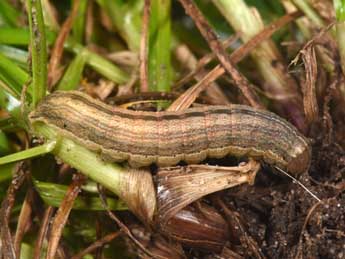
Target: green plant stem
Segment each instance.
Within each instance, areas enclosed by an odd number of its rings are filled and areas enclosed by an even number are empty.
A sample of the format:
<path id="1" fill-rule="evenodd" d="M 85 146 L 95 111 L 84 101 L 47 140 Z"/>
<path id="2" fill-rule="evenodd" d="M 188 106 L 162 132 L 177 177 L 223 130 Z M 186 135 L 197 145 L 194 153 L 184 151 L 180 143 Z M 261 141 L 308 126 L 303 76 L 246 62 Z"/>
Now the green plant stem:
<path id="1" fill-rule="evenodd" d="M 47 48 L 45 31 L 45 27 L 42 10 L 41 4 L 41 0 L 27 0 L 27 4 L 29 20 L 30 30 L 30 39 L 32 62 L 32 73 L 33 87 L 32 102 L 32 106 L 35 107 L 38 103 L 44 97 L 46 93 L 47 81 Z"/>
<path id="2" fill-rule="evenodd" d="M 52 128 L 44 124 L 38 123 L 34 125 L 36 133 L 44 137 L 48 140 L 53 140 L 58 138 L 59 142 L 55 149 L 51 152 L 63 161 L 84 174 L 96 182 L 99 183 L 109 190 L 118 195 L 121 195 L 121 175 L 126 174 L 126 170 L 114 163 L 106 163 L 99 154 L 91 151 L 67 138 L 59 137 L 56 131 Z"/>
<path id="3" fill-rule="evenodd" d="M 35 180 L 34 184 L 40 196 L 44 201 L 47 204 L 51 206 L 58 207 L 60 206 L 66 194 L 68 187 L 64 185 L 51 183 L 49 182 L 44 182 Z M 89 210 L 100 211 L 104 210 L 104 208 L 99 197 L 86 196 L 88 197 L 79 196 L 74 202 L 73 209 L 82 210 Z M 127 206 L 120 200 L 111 198 L 107 198 L 107 204 L 111 210 L 128 210 Z"/>

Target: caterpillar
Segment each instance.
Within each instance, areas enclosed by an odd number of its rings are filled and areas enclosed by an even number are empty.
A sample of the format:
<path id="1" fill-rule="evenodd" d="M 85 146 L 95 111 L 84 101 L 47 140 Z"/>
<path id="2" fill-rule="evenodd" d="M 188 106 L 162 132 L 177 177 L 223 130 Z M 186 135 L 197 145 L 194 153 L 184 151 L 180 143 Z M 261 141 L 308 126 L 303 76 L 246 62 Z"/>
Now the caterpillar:
<path id="1" fill-rule="evenodd" d="M 243 105 L 217 106 L 208 106 L 192 108 L 177 112 L 156 112 L 134 111 L 110 106 L 79 91 L 56 91 L 41 101 L 35 110 L 30 113 L 29 119 L 32 124 L 45 123 L 57 130 L 61 135 L 67 137 L 91 150 L 100 152 L 107 161 L 121 162 L 127 160 L 132 167 L 141 167 L 155 163 L 160 166 L 172 166 L 183 160 L 189 164 L 198 163 L 208 157 L 215 158 L 220 158 L 230 154 L 238 157 L 245 156 L 259 160 L 296 174 L 306 171 L 309 167 L 311 158 L 311 148 L 307 139 L 292 125 L 282 118 L 271 112 L 256 109 Z"/>

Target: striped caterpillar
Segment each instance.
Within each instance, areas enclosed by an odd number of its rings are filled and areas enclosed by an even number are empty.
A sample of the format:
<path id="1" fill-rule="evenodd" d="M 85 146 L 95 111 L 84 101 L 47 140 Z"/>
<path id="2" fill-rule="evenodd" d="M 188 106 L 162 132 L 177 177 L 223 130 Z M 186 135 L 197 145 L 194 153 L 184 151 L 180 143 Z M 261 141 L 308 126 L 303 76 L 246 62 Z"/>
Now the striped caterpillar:
<path id="1" fill-rule="evenodd" d="M 110 106 L 77 91 L 66 92 L 58 91 L 47 96 L 29 116 L 31 123 L 45 123 L 54 128 L 63 136 L 67 137 L 91 150 L 100 152 L 105 159 L 116 162 L 127 160 L 131 166 L 140 167 L 155 163 L 160 166 L 176 165 L 180 160 L 189 163 L 197 163 L 208 157 L 220 158 L 230 154 L 236 156 L 247 156 L 267 163 L 296 174 L 303 172 L 308 169 L 311 157 L 311 149 L 308 142 L 296 128 L 280 117 L 270 112 L 255 109 L 242 105 L 218 106 L 208 106 L 189 109 L 177 112 L 153 112 L 133 111 Z"/>

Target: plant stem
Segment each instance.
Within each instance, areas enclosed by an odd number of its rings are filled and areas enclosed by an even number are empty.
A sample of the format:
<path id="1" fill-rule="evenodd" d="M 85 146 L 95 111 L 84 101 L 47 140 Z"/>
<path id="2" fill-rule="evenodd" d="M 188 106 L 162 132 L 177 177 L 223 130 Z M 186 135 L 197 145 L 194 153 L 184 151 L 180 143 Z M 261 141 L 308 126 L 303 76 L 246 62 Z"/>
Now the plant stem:
<path id="1" fill-rule="evenodd" d="M 113 163 L 106 163 L 99 154 L 91 151 L 67 138 L 59 137 L 56 131 L 52 128 L 44 124 L 38 123 L 34 125 L 35 129 L 35 132 L 49 140 L 59 139 L 58 144 L 52 153 L 58 157 L 63 161 L 84 174 L 111 191 L 118 195 L 120 194 L 121 180 L 121 175 L 126 174 L 126 171 L 121 167 Z"/>
<path id="2" fill-rule="evenodd" d="M 30 30 L 30 40 L 32 60 L 32 69 L 33 87 L 32 102 L 32 106 L 35 107 L 41 99 L 45 96 L 46 92 L 47 82 L 47 48 L 45 32 L 45 27 L 42 10 L 41 4 L 41 0 L 27 0 L 27 4 L 29 20 Z"/>

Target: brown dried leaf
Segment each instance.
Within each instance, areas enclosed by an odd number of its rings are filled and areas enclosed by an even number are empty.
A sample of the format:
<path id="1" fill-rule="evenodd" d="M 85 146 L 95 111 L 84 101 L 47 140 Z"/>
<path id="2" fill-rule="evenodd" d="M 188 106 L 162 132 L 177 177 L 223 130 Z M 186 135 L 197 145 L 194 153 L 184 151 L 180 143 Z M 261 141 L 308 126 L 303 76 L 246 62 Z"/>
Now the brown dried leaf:
<path id="1" fill-rule="evenodd" d="M 315 51 L 313 45 L 310 45 L 309 47 L 301 51 L 303 61 L 305 68 L 306 79 L 305 84 L 302 84 L 303 97 L 304 111 L 309 125 L 312 123 L 317 121 L 319 116 L 319 109 L 317 101 L 316 92 L 317 69 L 317 65 Z"/>
<path id="2" fill-rule="evenodd" d="M 159 223 L 162 224 L 166 222 L 180 210 L 193 202 L 211 193 L 222 190 L 245 183 L 253 183 L 256 174 L 260 167 L 259 163 L 253 160 L 245 164 L 234 167 L 224 167 L 204 165 L 191 165 L 184 167 L 172 167 L 160 168 L 156 179 L 156 183 L 158 187 L 157 197 L 158 201 L 157 216 L 159 219 Z"/>

